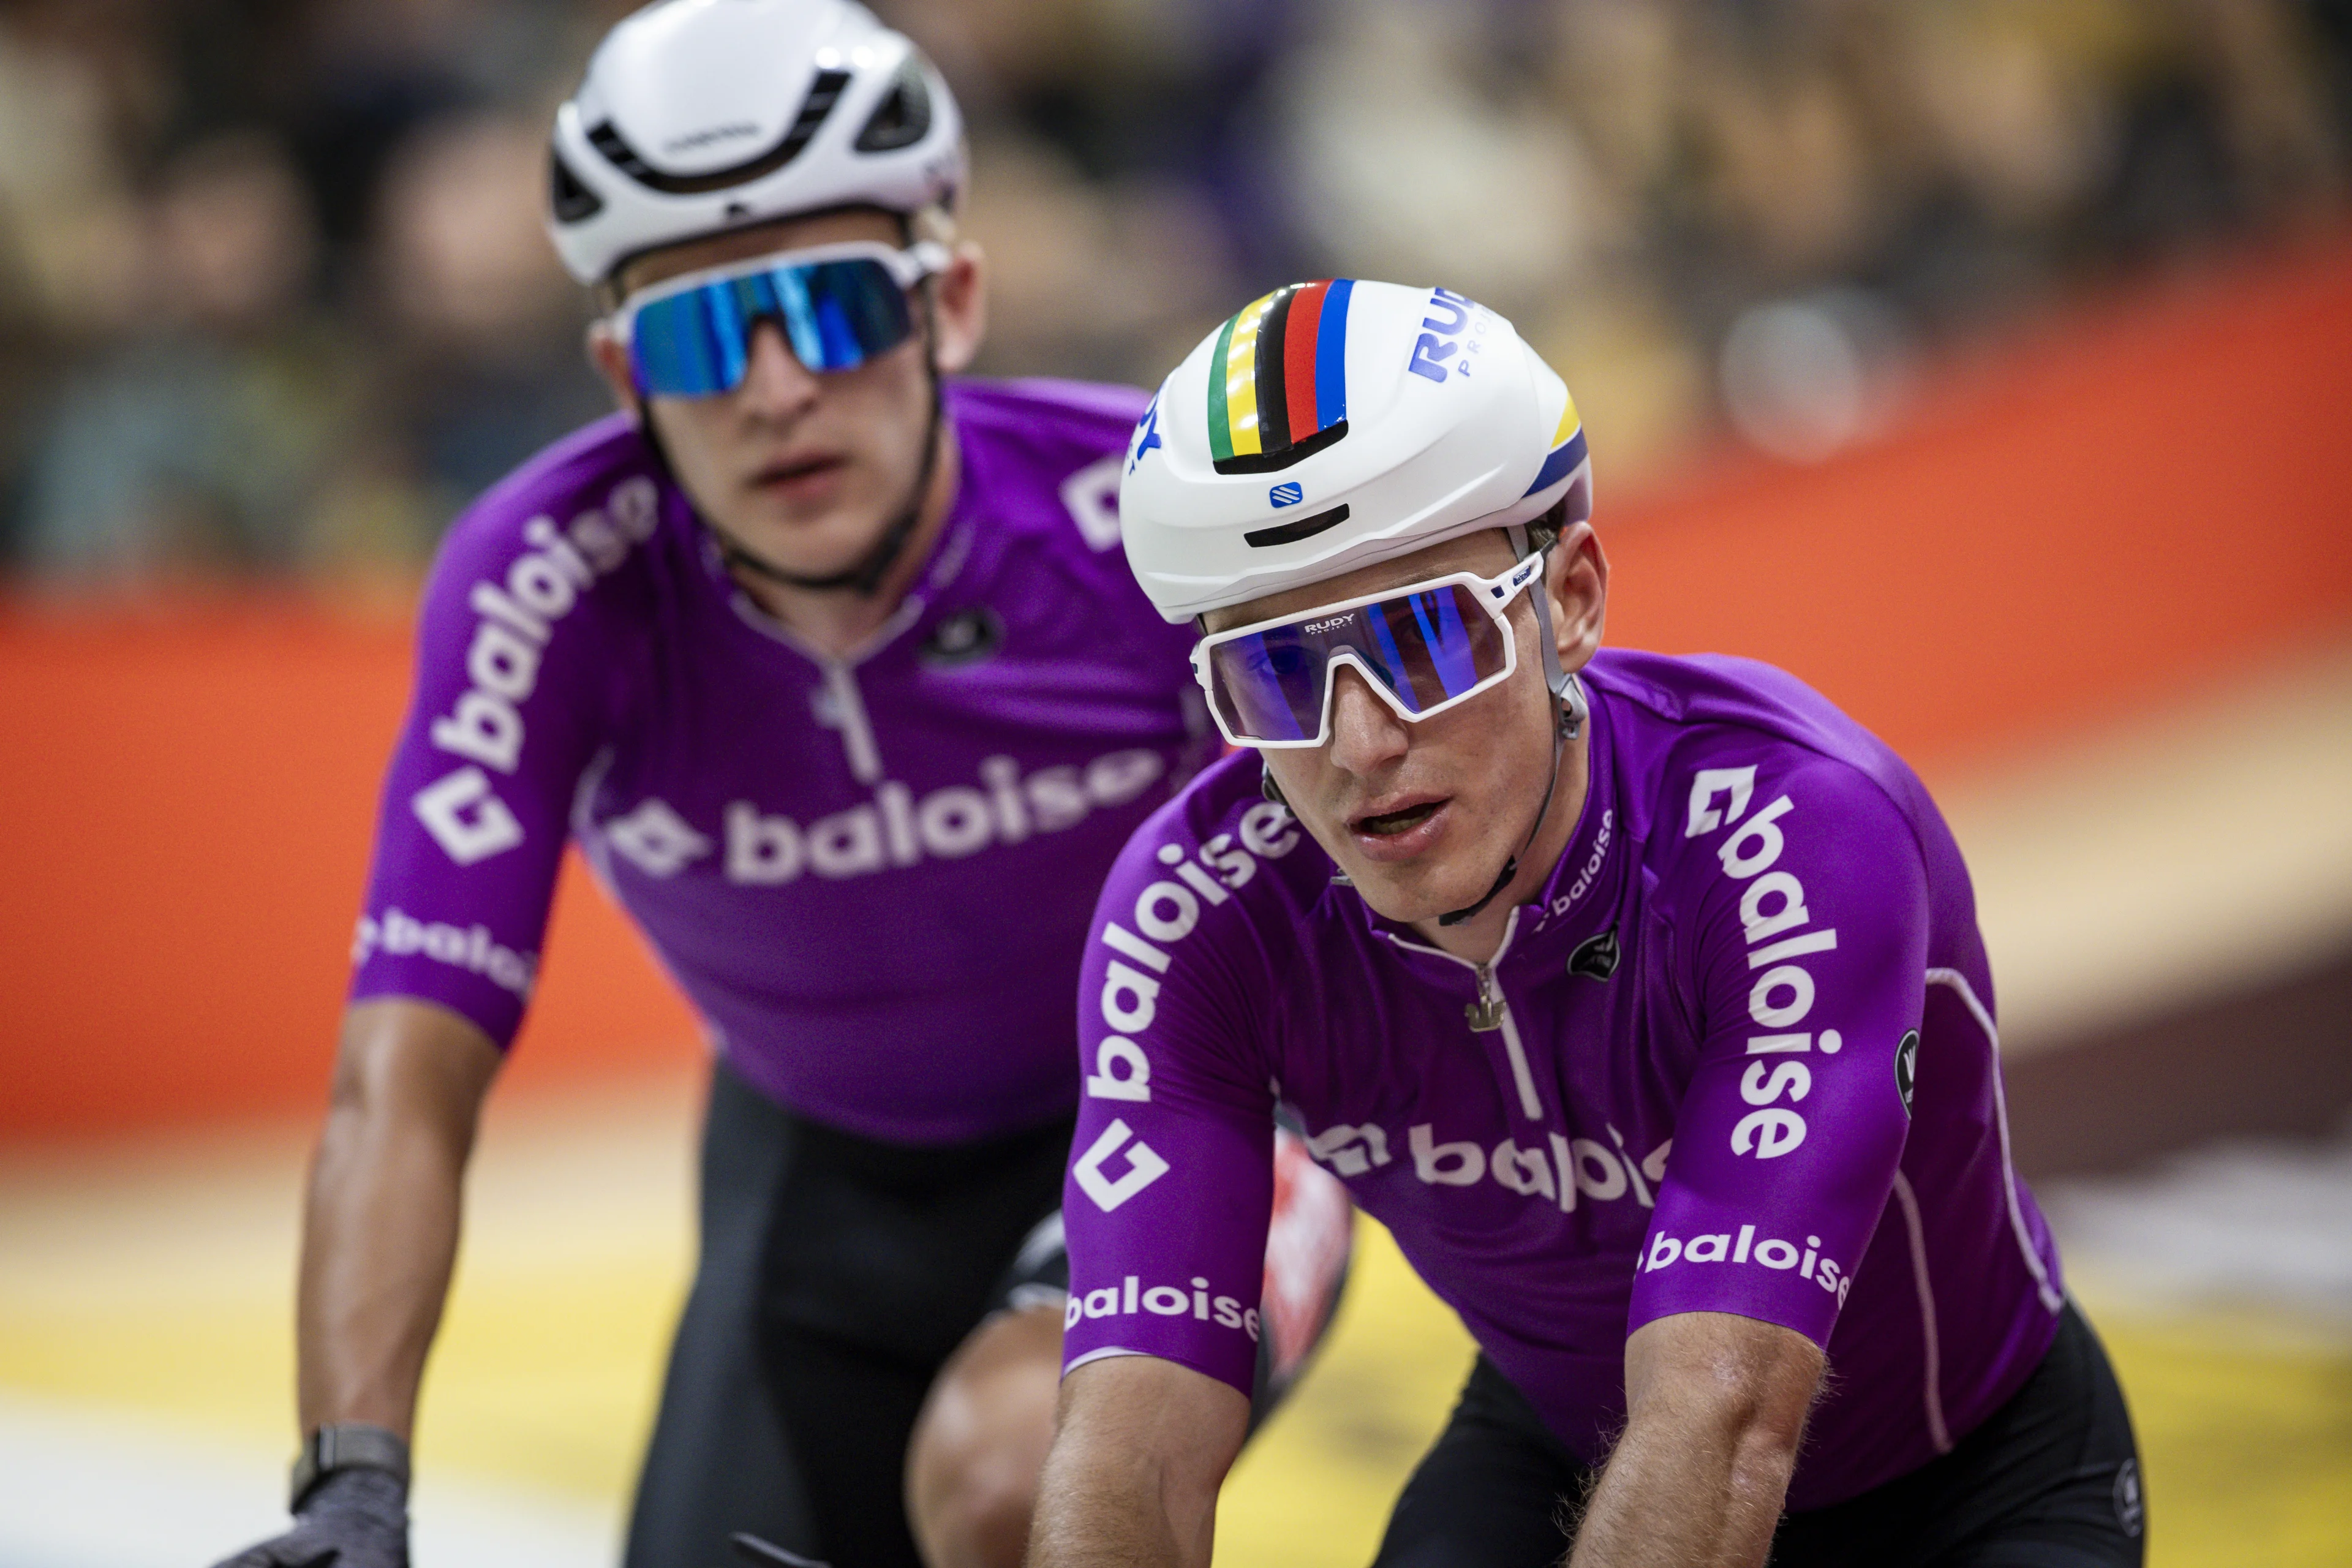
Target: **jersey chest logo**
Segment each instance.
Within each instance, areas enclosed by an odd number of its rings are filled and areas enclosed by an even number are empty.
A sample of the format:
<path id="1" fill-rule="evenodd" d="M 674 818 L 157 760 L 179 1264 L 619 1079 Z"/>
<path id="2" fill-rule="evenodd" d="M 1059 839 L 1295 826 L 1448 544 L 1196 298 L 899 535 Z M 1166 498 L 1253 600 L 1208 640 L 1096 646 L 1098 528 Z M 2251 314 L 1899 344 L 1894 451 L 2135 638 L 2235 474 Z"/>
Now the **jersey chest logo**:
<path id="1" fill-rule="evenodd" d="M 723 880 L 739 886 L 771 887 L 793 883 L 806 874 L 819 879 L 845 879 L 967 857 L 1076 826 L 1095 812 L 1136 801 L 1167 774 L 1169 760 L 1157 750 L 1139 747 L 1103 754 L 1084 764 L 1055 764 L 1024 773 L 1015 759 L 999 755 L 980 760 L 976 784 L 948 784 L 919 796 L 903 782 L 886 778 L 873 787 L 870 799 L 810 820 L 769 813 L 751 799 L 727 801 L 716 827 L 699 826 L 659 797 L 647 797 L 625 813 L 598 822 L 594 839 L 650 879 L 667 879 L 716 854 Z"/>

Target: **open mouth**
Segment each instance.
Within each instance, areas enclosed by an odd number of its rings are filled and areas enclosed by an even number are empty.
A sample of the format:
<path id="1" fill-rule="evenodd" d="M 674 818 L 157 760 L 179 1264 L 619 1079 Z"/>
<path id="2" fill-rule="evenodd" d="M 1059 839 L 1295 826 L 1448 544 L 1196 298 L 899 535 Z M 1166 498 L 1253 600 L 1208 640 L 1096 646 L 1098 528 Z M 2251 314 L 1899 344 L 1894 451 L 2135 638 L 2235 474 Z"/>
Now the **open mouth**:
<path id="1" fill-rule="evenodd" d="M 1441 799 L 1418 803 L 1389 812 L 1361 816 L 1349 824 L 1353 831 L 1371 837 L 1387 837 L 1405 833 L 1426 820 L 1446 803 Z"/>
<path id="2" fill-rule="evenodd" d="M 785 486 L 842 468 L 843 460 L 839 457 L 819 455 L 768 465 L 755 474 L 752 481 L 755 486 Z"/>

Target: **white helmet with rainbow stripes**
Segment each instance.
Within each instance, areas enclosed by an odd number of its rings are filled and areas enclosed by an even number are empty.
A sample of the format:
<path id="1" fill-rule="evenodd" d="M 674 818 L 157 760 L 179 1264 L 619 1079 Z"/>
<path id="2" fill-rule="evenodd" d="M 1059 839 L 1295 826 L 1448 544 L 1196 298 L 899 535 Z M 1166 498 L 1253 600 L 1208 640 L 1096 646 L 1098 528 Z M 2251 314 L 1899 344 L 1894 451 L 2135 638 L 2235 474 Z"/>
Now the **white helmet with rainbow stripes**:
<path id="1" fill-rule="evenodd" d="M 1119 499 L 1127 558 L 1141 586 L 1171 623 L 1332 576 L 1477 530 L 1530 523 L 1564 501 L 1563 528 L 1590 517 L 1591 479 L 1584 434 L 1566 385 L 1501 316 L 1448 289 L 1344 279 L 1290 285 L 1254 301 L 1202 342 L 1165 381 L 1130 440 Z"/>

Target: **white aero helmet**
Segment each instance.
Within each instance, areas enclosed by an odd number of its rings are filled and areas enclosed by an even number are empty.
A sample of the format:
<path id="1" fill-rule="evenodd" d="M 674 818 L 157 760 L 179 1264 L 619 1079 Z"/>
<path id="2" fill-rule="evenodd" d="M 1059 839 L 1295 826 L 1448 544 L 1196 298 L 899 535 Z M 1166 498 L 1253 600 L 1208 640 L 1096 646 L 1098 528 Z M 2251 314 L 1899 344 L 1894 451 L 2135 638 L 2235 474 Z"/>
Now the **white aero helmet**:
<path id="1" fill-rule="evenodd" d="M 551 149 L 550 232 L 568 270 L 583 284 L 603 280 L 633 255 L 733 226 L 845 205 L 871 205 L 903 214 L 955 202 L 966 178 L 961 115 L 944 80 L 910 41 L 849 0 L 659 0 L 616 24 L 592 58 L 581 88 L 558 110 Z"/>
<path id="2" fill-rule="evenodd" d="M 1532 522 L 1564 500 L 1569 525 L 1591 515 L 1590 465 L 1580 419 L 1565 384 L 1499 315 L 1448 289 L 1341 279 L 1287 286 L 1254 301 L 1202 342 L 1164 382 L 1132 438 L 1120 492 L 1121 526 L 1130 569 L 1171 623 L 1343 573 L 1469 532 Z"/>

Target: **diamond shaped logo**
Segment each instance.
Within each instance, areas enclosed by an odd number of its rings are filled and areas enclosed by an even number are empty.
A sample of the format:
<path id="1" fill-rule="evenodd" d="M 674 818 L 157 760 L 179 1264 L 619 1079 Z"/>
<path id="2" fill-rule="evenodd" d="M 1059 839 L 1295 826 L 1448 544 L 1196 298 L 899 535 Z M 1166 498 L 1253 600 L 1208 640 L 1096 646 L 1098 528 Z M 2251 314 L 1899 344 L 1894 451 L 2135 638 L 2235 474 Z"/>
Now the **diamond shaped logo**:
<path id="1" fill-rule="evenodd" d="M 692 828 L 677 812 L 658 798 L 649 797 L 638 808 L 624 816 L 609 819 L 604 826 L 604 837 L 613 848 L 647 875 L 657 878 L 668 878 L 711 851 L 711 841 Z"/>

